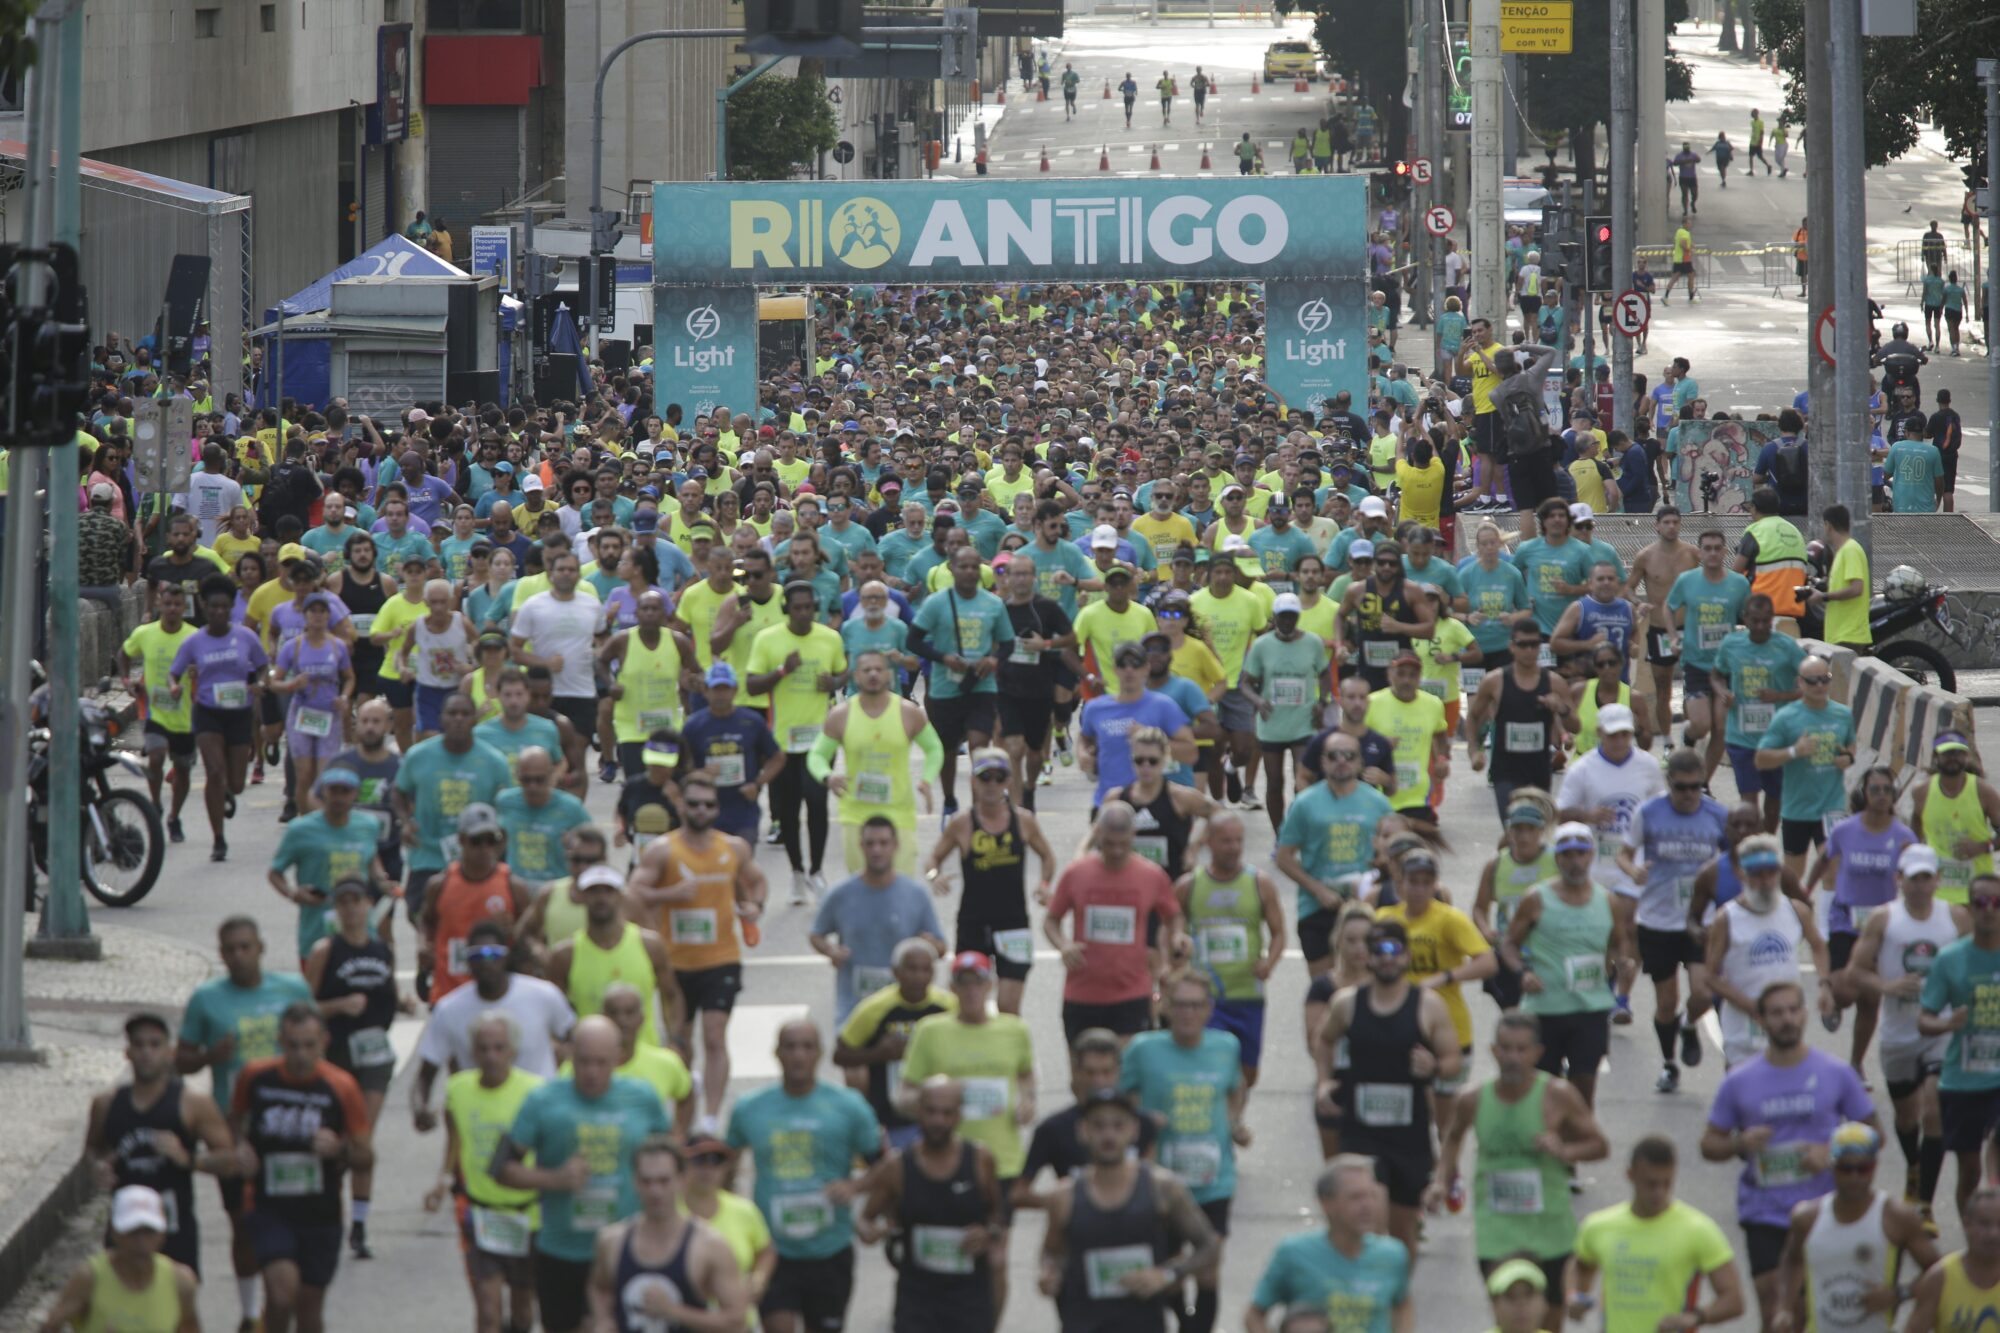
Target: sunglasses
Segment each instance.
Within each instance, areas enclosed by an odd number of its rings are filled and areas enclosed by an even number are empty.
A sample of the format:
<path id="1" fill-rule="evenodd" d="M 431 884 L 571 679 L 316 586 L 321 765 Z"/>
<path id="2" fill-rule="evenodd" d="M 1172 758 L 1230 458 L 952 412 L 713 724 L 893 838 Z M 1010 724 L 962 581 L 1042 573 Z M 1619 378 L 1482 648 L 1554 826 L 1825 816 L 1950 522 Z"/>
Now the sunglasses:
<path id="1" fill-rule="evenodd" d="M 1129 760 L 1133 766 L 1146 766 L 1150 767 L 1159 766 L 1164 762 L 1162 758 L 1155 756 L 1144 756 L 1132 755 Z"/>
<path id="2" fill-rule="evenodd" d="M 1971 907 L 1977 910 L 1993 910 L 2000 909 L 2000 895 L 1973 895 L 1968 900 Z"/>
<path id="3" fill-rule="evenodd" d="M 587 866 L 600 863 L 599 858 L 587 854 L 571 853 L 565 858 L 568 864 L 574 866 Z"/>
<path id="4" fill-rule="evenodd" d="M 1698 782 L 1676 782 L 1671 784 L 1672 790 L 1676 792 L 1700 792 L 1703 788 L 1703 784 Z"/>
<path id="5" fill-rule="evenodd" d="M 1809 676 L 1801 675 L 1796 678 L 1800 683 L 1806 685 L 1830 685 L 1831 675 L 1821 675 Z"/>
<path id="6" fill-rule="evenodd" d="M 1174 610 L 1164 610 L 1156 612 L 1156 618 L 1160 620 L 1178 620 L 1185 619 L 1187 615 L 1186 611 Z"/>
<path id="7" fill-rule="evenodd" d="M 508 955 L 508 949 L 494 945 L 485 946 L 477 946 L 464 950 L 463 957 L 469 961 L 495 961 L 504 960 Z"/>
<path id="8" fill-rule="evenodd" d="M 1511 643 L 1512 648 L 1519 650 L 1534 650 L 1538 651 L 1541 645 L 1539 640 L 1516 640 Z"/>
<path id="9" fill-rule="evenodd" d="M 1003 771 L 989 770 L 975 774 L 975 780 L 982 782 L 1002 783 L 1007 781 L 1007 774 Z"/>
<path id="10" fill-rule="evenodd" d="M 1359 752 L 1355 750 L 1327 750 L 1324 756 L 1324 760 L 1329 763 L 1338 762 L 1358 762 L 1360 758 Z"/>

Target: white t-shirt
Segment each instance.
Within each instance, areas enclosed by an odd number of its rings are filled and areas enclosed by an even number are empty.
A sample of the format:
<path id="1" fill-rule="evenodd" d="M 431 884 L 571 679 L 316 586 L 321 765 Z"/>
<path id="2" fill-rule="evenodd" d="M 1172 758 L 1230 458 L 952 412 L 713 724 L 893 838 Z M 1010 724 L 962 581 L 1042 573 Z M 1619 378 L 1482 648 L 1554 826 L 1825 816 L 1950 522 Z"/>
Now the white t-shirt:
<path id="1" fill-rule="evenodd" d="M 459 986 L 437 1004 L 418 1042 L 417 1057 L 443 1070 L 473 1068 L 471 1030 L 482 1014 L 493 1008 L 507 1013 L 515 1022 L 516 1067 L 547 1079 L 558 1076 L 554 1042 L 567 1040 L 578 1019 L 562 991 L 542 979 L 513 974 L 506 994 L 496 1001 L 483 1000 L 475 983 Z"/>
<path id="2" fill-rule="evenodd" d="M 1443 260 L 1447 286 L 1454 287 L 1458 286 L 1465 266 L 1465 258 L 1460 252 L 1452 251 L 1445 255 Z"/>
<path id="3" fill-rule="evenodd" d="M 1611 825 L 1597 828 L 1598 852 L 1593 876 L 1600 884 L 1627 896 L 1637 896 L 1639 888 L 1615 861 L 1616 851 L 1623 845 L 1634 814 L 1645 800 L 1666 793 L 1666 782 L 1658 756 L 1635 748 L 1623 764 L 1612 764 L 1597 748 L 1568 764 L 1556 799 L 1559 809 L 1611 808 L 1615 813 Z"/>
<path id="4" fill-rule="evenodd" d="M 231 509 L 242 503 L 243 494 L 240 484 L 227 476 L 198 470 L 190 477 L 188 493 L 182 498 L 185 510 L 199 521 L 202 546 L 212 546 L 221 525 L 226 519 Z"/>
<path id="5" fill-rule="evenodd" d="M 549 591 L 537 593 L 515 608 L 510 633 L 529 641 L 533 655 L 544 658 L 559 655 L 563 660 L 562 669 L 554 673 L 554 693 L 557 697 L 596 698 L 592 654 L 593 640 L 600 614 L 600 602 L 578 590 L 567 601 L 559 600 Z"/>

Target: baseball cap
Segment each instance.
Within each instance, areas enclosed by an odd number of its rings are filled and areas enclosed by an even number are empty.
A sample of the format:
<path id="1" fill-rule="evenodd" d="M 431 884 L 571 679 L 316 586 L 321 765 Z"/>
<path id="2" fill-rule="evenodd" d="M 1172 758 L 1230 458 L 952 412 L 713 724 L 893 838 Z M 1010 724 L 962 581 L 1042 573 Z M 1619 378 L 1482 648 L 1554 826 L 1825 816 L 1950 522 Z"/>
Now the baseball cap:
<path id="1" fill-rule="evenodd" d="M 1271 610 L 1273 615 L 1294 614 L 1301 614 L 1303 609 L 1300 598 L 1294 593 L 1285 593 L 1277 596 L 1274 600 Z"/>
<path id="2" fill-rule="evenodd" d="M 596 865 L 585 870 L 577 877 L 576 886 L 579 891 L 599 887 L 606 887 L 622 891 L 625 886 L 624 876 L 616 869 L 607 865 Z"/>
<path id="3" fill-rule="evenodd" d="M 1379 496 L 1368 496 L 1361 501 L 1358 511 L 1362 515 L 1372 517 L 1388 517 L 1388 512 L 1386 504 Z"/>
<path id="4" fill-rule="evenodd" d="M 1122 1111 L 1136 1120 L 1141 1114 L 1135 1102 L 1128 1096 L 1112 1088 L 1099 1087 L 1091 1089 L 1078 1099 L 1080 1116 L 1086 1118 L 1103 1109 L 1110 1109 Z"/>
<path id="5" fill-rule="evenodd" d="M 311 553 L 301 544 L 295 542 L 285 544 L 280 547 L 278 558 L 280 564 L 295 562 L 307 558 Z"/>
<path id="6" fill-rule="evenodd" d="M 1964 734 L 1954 731 L 1944 731 L 1937 734 L 1933 747 L 1934 753 L 1943 753 L 1956 751 L 1969 752 L 1971 748 Z"/>
<path id="7" fill-rule="evenodd" d="M 118 493 L 116 487 L 108 482 L 98 482 L 91 486 L 89 494 L 92 500 L 102 499 L 111 500 L 115 499 Z"/>
<path id="8" fill-rule="evenodd" d="M 1530 825 L 1545 828 L 1547 820 L 1543 810 L 1535 803 L 1522 803 L 1511 807 L 1506 811 L 1505 823 L 1510 826 L 1515 825 Z"/>
<path id="9" fill-rule="evenodd" d="M 1239 535 L 1229 534 L 1222 539 L 1219 548 L 1222 553 L 1228 555 L 1242 555 L 1249 554 L 1251 549 L 1246 539 Z"/>
<path id="10" fill-rule="evenodd" d="M 1349 549 L 1350 563 L 1357 560 L 1372 560 L 1375 553 L 1375 547 L 1373 541 L 1362 539 L 1352 543 Z"/>
<path id="11" fill-rule="evenodd" d="M 1170 637 L 1161 631 L 1148 632 L 1140 641 L 1141 646 L 1150 652 L 1156 648 L 1166 651 L 1172 650 L 1172 641 Z"/>
<path id="12" fill-rule="evenodd" d="M 958 953 L 953 957 L 949 971 L 954 981 L 965 975 L 974 975 L 990 980 L 994 975 L 994 965 L 989 956 L 981 952 L 969 950 Z"/>
<path id="13" fill-rule="evenodd" d="M 1587 824 L 1574 820 L 1563 822 L 1557 826 L 1554 837 L 1554 847 L 1557 852 L 1566 851 L 1594 850 L 1596 845 L 1595 831 Z"/>
<path id="14" fill-rule="evenodd" d="M 1103 577 L 1106 582 L 1116 579 L 1131 580 L 1134 576 L 1133 571 L 1127 566 L 1120 564 L 1116 564 L 1109 569 L 1104 571 Z"/>
<path id="15" fill-rule="evenodd" d="M 1526 1283 L 1539 1293 L 1547 1290 L 1547 1278 L 1537 1264 L 1525 1258 L 1514 1258 L 1500 1264 L 1487 1278 L 1487 1288 L 1491 1296 L 1499 1296 L 1504 1294 L 1518 1283 Z"/>
<path id="16" fill-rule="evenodd" d="M 1246 496 L 1247 492 L 1241 484 L 1231 484 L 1224 487 L 1220 494 L 1220 498 L 1225 499 L 1229 498 L 1233 495 L 1238 496 Z"/>
<path id="17" fill-rule="evenodd" d="M 1934 849 L 1924 843 L 1914 843 L 1904 848 L 1899 858 L 1898 869 L 1905 877 L 1923 874 L 1936 875 L 1940 868 L 1940 858 Z"/>
<path id="18" fill-rule="evenodd" d="M 878 491 L 885 493 L 891 491 L 899 492 L 904 487 L 900 480 L 892 476 L 885 476 L 878 481 L 877 486 Z"/>
<path id="19" fill-rule="evenodd" d="M 503 832 L 495 811 L 491 805 L 481 802 L 475 802 L 462 809 L 457 822 L 457 834 L 462 839 Z"/>
<path id="20" fill-rule="evenodd" d="M 1120 540 L 1116 529 L 1108 524 L 1101 524 L 1094 528 L 1091 535 L 1091 545 L 1093 549 L 1116 548 Z"/>
<path id="21" fill-rule="evenodd" d="M 1635 719 L 1631 707 L 1621 704 L 1606 705 L 1599 710 L 1597 724 L 1600 735 L 1608 735 L 1616 733 L 1632 733 L 1635 729 Z"/>
<path id="22" fill-rule="evenodd" d="M 540 492 L 544 490 L 544 485 L 539 475 L 530 471 L 521 481 L 521 489 L 524 493 L 529 492 Z"/>
<path id="23" fill-rule="evenodd" d="M 1854 1158 L 1872 1159 L 1878 1156 L 1881 1145 L 1881 1135 L 1871 1126 L 1862 1122 L 1850 1121 L 1840 1125 L 1834 1132 L 1828 1142 L 1829 1157 L 1835 1161 Z"/>
<path id="24" fill-rule="evenodd" d="M 670 743 L 658 741 L 649 741 L 642 747 L 642 763 L 649 767 L 672 767 L 678 762 L 679 752 L 678 748 Z"/>
<path id="25" fill-rule="evenodd" d="M 1569 512 L 1572 524 L 1593 523 L 1595 516 L 1592 507 L 1587 503 L 1580 501 L 1569 505 Z"/>
<path id="26" fill-rule="evenodd" d="M 128 1185 L 118 1190 L 114 1197 L 111 1219 L 111 1229 L 119 1235 L 141 1230 L 168 1231 L 164 1207 L 159 1193 L 150 1187 L 139 1185 Z"/>
<path id="27" fill-rule="evenodd" d="M 657 533 L 659 518 L 657 511 L 641 511 L 633 514 L 631 521 L 632 530 L 636 534 Z"/>
<path id="28" fill-rule="evenodd" d="M 429 413 L 421 408 L 412 408 L 408 414 L 407 420 L 410 425 L 415 425 L 425 423 L 431 419 Z"/>
<path id="29" fill-rule="evenodd" d="M 738 683 L 737 674 L 732 666 L 725 662 L 716 662 L 711 665 L 704 678 L 705 684 L 712 687 L 719 686 L 735 687 Z"/>
<path id="30" fill-rule="evenodd" d="M 983 747 L 972 756 L 972 770 L 975 774 L 987 771 L 997 771 L 1006 772 L 1009 766 L 1009 761 L 1006 752 L 995 747 Z"/>
<path id="31" fill-rule="evenodd" d="M 1117 666 L 1144 665 L 1146 658 L 1146 652 L 1142 642 L 1126 641 L 1118 644 L 1113 651 L 1113 663 Z"/>

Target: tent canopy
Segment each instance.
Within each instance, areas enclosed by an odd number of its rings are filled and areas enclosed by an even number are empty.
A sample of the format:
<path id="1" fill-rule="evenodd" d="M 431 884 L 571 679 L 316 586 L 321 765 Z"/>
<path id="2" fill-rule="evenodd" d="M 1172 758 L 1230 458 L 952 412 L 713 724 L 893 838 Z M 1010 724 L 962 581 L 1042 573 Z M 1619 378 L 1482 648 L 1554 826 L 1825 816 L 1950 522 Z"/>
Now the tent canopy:
<path id="1" fill-rule="evenodd" d="M 282 311 L 286 318 L 329 310 L 331 302 L 331 287 L 337 281 L 357 277 L 466 277 L 467 272 L 441 259 L 413 241 L 399 234 L 393 234 L 358 256 L 324 275 L 265 312 L 265 321 L 275 320 Z"/>

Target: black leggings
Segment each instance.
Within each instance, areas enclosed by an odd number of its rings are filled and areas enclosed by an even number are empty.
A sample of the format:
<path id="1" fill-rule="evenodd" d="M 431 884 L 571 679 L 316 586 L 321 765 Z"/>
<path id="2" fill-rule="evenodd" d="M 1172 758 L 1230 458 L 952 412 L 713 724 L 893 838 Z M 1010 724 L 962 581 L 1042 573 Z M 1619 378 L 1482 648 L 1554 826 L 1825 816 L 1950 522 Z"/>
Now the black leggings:
<path id="1" fill-rule="evenodd" d="M 793 871 L 808 870 L 799 842 L 798 809 L 802 801 L 805 806 L 808 833 L 810 838 L 810 869 L 813 874 L 821 872 L 828 835 L 828 794 L 824 785 L 808 773 L 806 753 L 786 755 L 786 762 L 771 786 L 771 811 L 780 828 L 782 843 Z"/>

